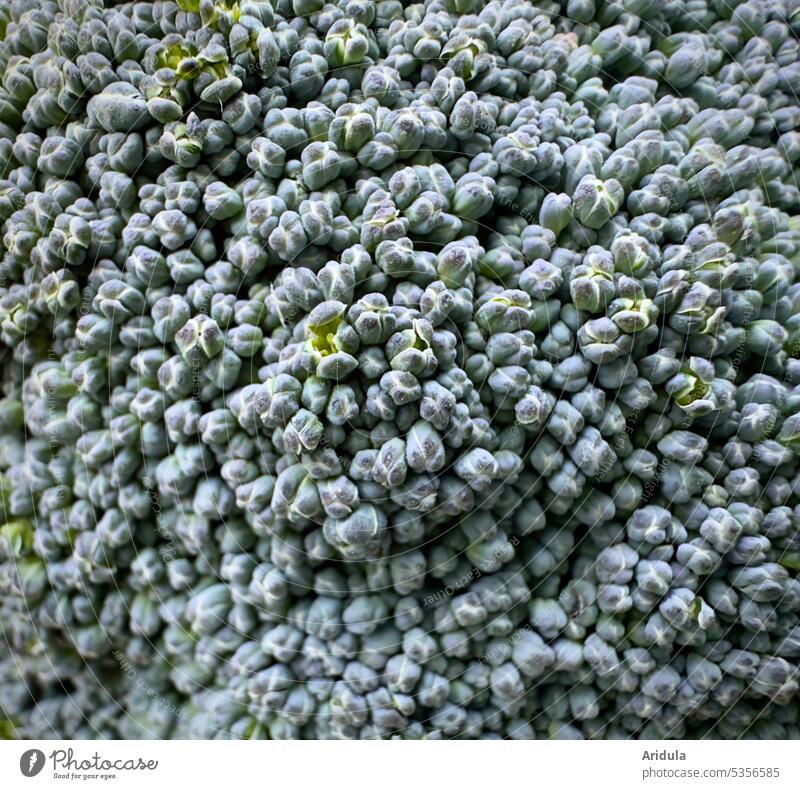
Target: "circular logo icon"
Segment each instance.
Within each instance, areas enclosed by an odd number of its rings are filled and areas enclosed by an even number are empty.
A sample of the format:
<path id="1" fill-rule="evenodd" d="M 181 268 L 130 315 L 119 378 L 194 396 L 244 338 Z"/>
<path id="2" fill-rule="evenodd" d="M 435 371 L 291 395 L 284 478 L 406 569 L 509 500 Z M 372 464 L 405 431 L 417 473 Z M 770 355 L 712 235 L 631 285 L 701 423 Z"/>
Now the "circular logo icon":
<path id="1" fill-rule="evenodd" d="M 34 777 L 43 769 L 45 761 L 45 755 L 41 750 L 35 749 L 29 749 L 23 753 L 20 759 L 20 769 L 23 775 L 27 777 Z"/>

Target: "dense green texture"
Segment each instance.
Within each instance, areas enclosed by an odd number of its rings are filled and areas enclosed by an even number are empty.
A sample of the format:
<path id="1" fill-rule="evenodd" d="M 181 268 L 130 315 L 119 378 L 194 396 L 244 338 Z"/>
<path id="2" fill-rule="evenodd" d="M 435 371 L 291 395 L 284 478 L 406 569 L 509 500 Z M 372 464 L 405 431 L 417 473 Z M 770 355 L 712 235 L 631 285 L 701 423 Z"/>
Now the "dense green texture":
<path id="1" fill-rule="evenodd" d="M 800 4 L 795 0 L 567 0 L 434 0 L 412 5 L 393 0 L 164 1 L 100 5 L 96 0 L 13 0 L 0 6 L 0 351 L 2 362 L 0 413 L 0 731 L 26 737 L 473 738 L 799 737 L 800 628 L 800 198 L 796 182 L 800 157 Z"/>

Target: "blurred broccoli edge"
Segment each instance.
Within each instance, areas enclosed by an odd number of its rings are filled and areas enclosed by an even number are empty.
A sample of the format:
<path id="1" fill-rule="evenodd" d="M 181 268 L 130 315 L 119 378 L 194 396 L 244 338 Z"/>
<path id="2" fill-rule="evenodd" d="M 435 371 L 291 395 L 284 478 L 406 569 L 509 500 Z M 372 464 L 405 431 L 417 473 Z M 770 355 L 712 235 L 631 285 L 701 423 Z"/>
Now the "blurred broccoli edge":
<path id="1" fill-rule="evenodd" d="M 99 2 L 95 0 L 9 0 L 0 5 L 0 736 L 28 738 L 795 738 L 799 737 L 800 569 L 800 105 L 799 0 L 490 0 L 336 0 Z"/>
<path id="2" fill-rule="evenodd" d="M 13 720 L 5 718 L 6 719 L 0 719 L 0 739 L 5 740 L 12 740 L 19 739 L 16 729 L 17 725 Z"/>

